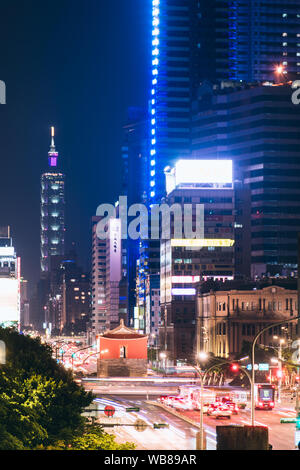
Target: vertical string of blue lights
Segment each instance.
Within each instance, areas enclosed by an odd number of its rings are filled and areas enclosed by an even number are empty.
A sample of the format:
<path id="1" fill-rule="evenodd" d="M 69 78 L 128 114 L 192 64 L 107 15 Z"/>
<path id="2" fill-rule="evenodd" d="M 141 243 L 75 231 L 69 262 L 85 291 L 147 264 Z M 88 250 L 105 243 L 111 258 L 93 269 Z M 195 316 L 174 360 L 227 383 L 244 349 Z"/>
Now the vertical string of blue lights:
<path id="1" fill-rule="evenodd" d="M 160 0 L 152 0 L 152 76 L 151 99 L 151 104 L 150 108 L 151 114 L 151 135 L 150 158 L 150 202 L 154 200 L 156 193 L 155 189 L 156 179 L 156 153 L 157 131 L 157 93 L 159 69 L 159 56 L 160 50 L 159 48 L 160 42 L 159 38 L 160 32 L 159 26 L 160 22 Z"/>

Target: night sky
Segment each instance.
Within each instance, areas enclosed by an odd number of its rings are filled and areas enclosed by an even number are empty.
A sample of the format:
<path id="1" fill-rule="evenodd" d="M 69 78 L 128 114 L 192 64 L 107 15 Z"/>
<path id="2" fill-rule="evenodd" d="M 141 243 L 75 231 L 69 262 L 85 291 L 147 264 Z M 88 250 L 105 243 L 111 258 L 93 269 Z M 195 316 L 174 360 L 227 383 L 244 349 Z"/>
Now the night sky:
<path id="1" fill-rule="evenodd" d="M 149 14 L 149 0 L 10 0 L 6 3 L 2 0 L 0 20 L 0 79 L 7 83 L 7 104 L 0 106 L 0 135 L 1 173 L 0 196 L 0 225 L 10 225 L 18 254 L 22 259 L 22 275 L 31 282 L 31 291 L 39 277 L 39 263 L 40 175 L 47 167 L 47 154 L 50 143 L 50 125 L 56 126 L 56 145 L 67 180 L 66 193 L 66 206 L 67 248 L 75 240 L 80 261 L 85 269 L 89 269 L 90 236 L 90 219 L 99 203 L 114 202 L 120 195 L 122 128 L 126 120 L 127 106 L 147 106 L 147 82 Z"/>

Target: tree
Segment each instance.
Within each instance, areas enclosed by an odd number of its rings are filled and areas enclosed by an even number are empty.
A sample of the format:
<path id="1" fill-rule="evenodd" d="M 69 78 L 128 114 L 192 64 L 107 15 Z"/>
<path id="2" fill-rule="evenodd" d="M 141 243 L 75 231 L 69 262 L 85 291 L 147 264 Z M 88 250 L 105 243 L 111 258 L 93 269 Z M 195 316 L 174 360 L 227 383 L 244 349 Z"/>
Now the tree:
<path id="1" fill-rule="evenodd" d="M 29 398 L 24 395 L 22 388 L 22 384 L 17 376 L 12 376 L 2 371 L 0 375 L 0 414 L 1 432 L 4 440 L 0 439 L 0 449 L 5 450 L 14 446 L 18 449 L 25 449 L 30 448 L 41 442 L 44 442 L 48 436 L 46 431 L 39 422 L 39 415 L 38 408 L 40 408 L 39 404 L 34 404 Z"/>
<path id="2" fill-rule="evenodd" d="M 0 338 L 6 343 L 7 357 L 7 362 L 0 370 L 0 421 L 2 425 L 2 431 L 7 438 L 8 446 L 11 441 L 9 436 L 16 438 L 24 448 L 31 448 L 41 445 L 51 444 L 61 438 L 71 437 L 82 431 L 85 422 L 81 412 L 93 401 L 93 395 L 87 392 L 73 380 L 72 374 L 66 371 L 52 359 L 51 350 L 48 346 L 42 345 L 40 341 L 22 335 L 11 329 L 0 329 Z"/>
<path id="3" fill-rule="evenodd" d="M 129 450 L 134 449 L 134 445 L 129 443 L 121 444 L 116 443 L 113 435 L 105 433 L 101 427 L 88 425 L 82 413 L 92 402 L 94 397 L 75 382 L 71 373 L 67 371 L 52 358 L 52 352 L 49 346 L 41 344 L 40 340 L 25 336 L 12 329 L 0 329 L 0 340 L 5 341 L 7 353 L 7 363 L 0 368 L 0 450 L 56 449 L 67 450 Z"/>
<path id="4" fill-rule="evenodd" d="M 135 450 L 135 445 L 131 443 L 119 444 L 115 442 L 115 436 L 104 432 L 100 426 L 95 425 L 91 425 L 86 427 L 83 436 L 77 437 L 72 440 L 70 449 L 75 450 Z"/>

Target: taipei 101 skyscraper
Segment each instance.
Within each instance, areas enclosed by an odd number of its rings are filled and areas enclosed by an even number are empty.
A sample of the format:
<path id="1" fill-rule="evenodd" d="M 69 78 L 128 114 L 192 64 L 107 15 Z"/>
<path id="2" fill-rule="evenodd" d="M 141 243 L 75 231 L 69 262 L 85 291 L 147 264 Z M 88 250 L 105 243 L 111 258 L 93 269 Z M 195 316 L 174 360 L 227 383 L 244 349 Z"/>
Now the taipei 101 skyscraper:
<path id="1" fill-rule="evenodd" d="M 50 268 L 50 262 L 51 256 L 64 255 L 65 246 L 65 175 L 59 171 L 59 154 L 56 150 L 54 141 L 55 133 L 54 127 L 51 127 L 51 142 L 50 149 L 48 153 L 48 168 L 46 172 L 42 174 L 41 179 L 41 257 L 41 273 L 47 273 Z"/>

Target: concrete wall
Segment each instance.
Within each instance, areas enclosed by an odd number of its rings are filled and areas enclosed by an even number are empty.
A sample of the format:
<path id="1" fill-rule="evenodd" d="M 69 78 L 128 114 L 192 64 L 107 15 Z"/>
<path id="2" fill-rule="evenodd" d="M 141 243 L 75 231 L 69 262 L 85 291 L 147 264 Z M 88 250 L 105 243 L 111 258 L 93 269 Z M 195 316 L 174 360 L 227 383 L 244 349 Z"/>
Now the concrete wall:
<path id="1" fill-rule="evenodd" d="M 147 359 L 127 359 L 119 358 L 117 359 L 98 359 L 97 364 L 97 377 L 142 377 L 147 376 Z"/>
<path id="2" fill-rule="evenodd" d="M 268 428 L 261 426 L 216 426 L 217 436 L 217 450 L 269 450 L 268 433 Z"/>

